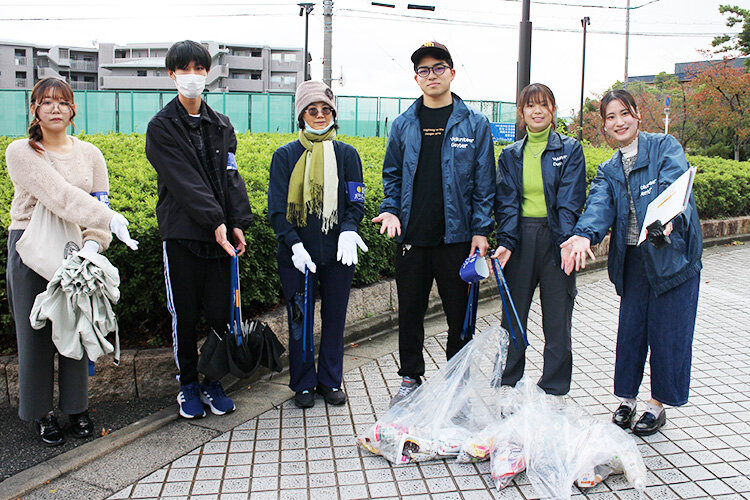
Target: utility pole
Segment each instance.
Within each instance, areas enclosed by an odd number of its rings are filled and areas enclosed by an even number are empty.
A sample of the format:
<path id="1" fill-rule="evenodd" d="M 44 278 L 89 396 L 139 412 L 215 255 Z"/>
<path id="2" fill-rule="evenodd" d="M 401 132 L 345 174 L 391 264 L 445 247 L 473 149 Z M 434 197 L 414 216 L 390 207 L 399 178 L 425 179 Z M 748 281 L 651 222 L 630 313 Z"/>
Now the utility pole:
<path id="1" fill-rule="evenodd" d="M 309 19 L 309 15 L 314 8 L 314 3 L 299 3 L 300 10 L 299 15 L 301 16 L 305 15 L 305 34 L 304 53 L 303 57 L 304 61 L 304 81 L 310 80 L 309 69 L 308 35 Z"/>
<path id="2" fill-rule="evenodd" d="M 626 13 L 625 41 L 625 53 L 624 74 L 624 78 L 623 83 L 627 82 L 628 75 L 629 43 L 630 17 L 630 0 L 627 0 Z"/>
<path id="3" fill-rule="evenodd" d="M 522 9 L 522 18 L 519 31 L 519 57 L 517 65 L 517 104 L 521 92 L 530 82 L 530 68 L 531 46 L 532 24 L 530 20 L 530 0 L 523 0 Z M 523 135 L 524 131 L 520 130 L 517 122 L 515 136 L 516 140 L 520 139 Z"/>
<path id="4" fill-rule="evenodd" d="M 590 17 L 587 16 L 581 19 L 581 23 L 583 28 L 583 43 L 582 66 L 581 89 L 579 119 L 579 125 L 578 140 L 582 141 L 583 137 L 584 111 L 584 88 L 585 66 L 586 42 L 587 26 L 590 25 Z"/>
<path id="5" fill-rule="evenodd" d="M 323 0 L 324 37 L 323 58 L 323 82 L 330 86 L 332 85 L 332 17 L 334 0 Z"/>

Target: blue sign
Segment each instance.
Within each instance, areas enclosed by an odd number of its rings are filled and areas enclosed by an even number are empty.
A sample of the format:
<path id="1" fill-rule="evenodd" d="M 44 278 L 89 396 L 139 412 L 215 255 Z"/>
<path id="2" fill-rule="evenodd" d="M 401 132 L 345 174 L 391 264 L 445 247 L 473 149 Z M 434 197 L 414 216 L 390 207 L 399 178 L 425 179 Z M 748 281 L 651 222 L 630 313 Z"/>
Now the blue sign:
<path id="1" fill-rule="evenodd" d="M 493 138 L 495 141 L 506 142 L 513 142 L 515 139 L 515 123 L 495 122 L 490 122 Z"/>
<path id="2" fill-rule="evenodd" d="M 671 99 L 670 96 L 666 96 L 665 101 L 665 105 L 666 107 L 670 107 L 671 103 Z"/>

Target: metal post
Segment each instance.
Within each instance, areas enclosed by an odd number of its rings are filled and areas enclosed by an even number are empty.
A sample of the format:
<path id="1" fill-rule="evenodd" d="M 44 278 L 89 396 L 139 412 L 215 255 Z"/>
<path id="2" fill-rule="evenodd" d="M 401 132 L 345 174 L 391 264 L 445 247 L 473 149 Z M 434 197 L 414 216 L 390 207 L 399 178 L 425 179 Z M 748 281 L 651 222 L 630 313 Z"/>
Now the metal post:
<path id="1" fill-rule="evenodd" d="M 332 28 L 333 0 L 323 0 L 323 7 L 324 31 L 323 64 L 323 82 L 330 86 L 332 85 Z"/>
<path id="2" fill-rule="evenodd" d="M 309 56 L 308 47 L 309 16 L 312 11 L 314 7 L 314 3 L 299 3 L 300 9 L 299 16 L 305 15 L 305 38 L 303 59 L 304 67 L 304 82 L 310 79 L 308 68 L 308 60 Z"/>
<path id="3" fill-rule="evenodd" d="M 587 16 L 580 20 L 583 28 L 583 41 L 582 64 L 581 91 L 580 101 L 578 141 L 582 141 L 583 137 L 584 111 L 583 107 L 584 105 L 584 88 L 585 66 L 586 41 L 587 27 L 590 23 L 590 17 Z"/>
<path id="4" fill-rule="evenodd" d="M 131 133 L 135 133 L 134 112 L 134 93 L 132 90 L 130 93 L 130 106 L 131 114 L 130 112 L 131 124 Z"/>
<path id="5" fill-rule="evenodd" d="M 517 103 L 521 92 L 530 82 L 531 34 L 532 36 L 532 24 L 530 20 L 530 0 L 523 0 L 522 9 L 522 19 L 520 23 L 519 36 L 519 56 L 517 66 Z M 524 131 L 519 129 L 517 122 L 515 136 L 517 140 L 523 136 Z"/>
<path id="6" fill-rule="evenodd" d="M 630 4 L 630 0 L 627 0 L 626 13 L 625 43 L 625 53 L 624 74 L 624 78 L 623 83 L 627 83 L 628 74 L 629 52 L 629 40 L 630 18 L 630 11 L 631 9 Z"/>

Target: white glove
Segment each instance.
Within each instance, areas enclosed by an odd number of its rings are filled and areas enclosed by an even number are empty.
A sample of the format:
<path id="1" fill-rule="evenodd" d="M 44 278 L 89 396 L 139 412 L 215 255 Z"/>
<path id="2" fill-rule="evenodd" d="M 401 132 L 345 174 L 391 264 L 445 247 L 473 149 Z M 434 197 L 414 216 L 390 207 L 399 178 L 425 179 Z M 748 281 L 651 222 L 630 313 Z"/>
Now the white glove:
<path id="1" fill-rule="evenodd" d="M 368 248 L 364 242 L 356 231 L 349 230 L 341 232 L 339 236 L 338 243 L 337 260 L 342 262 L 345 265 L 354 265 L 358 264 L 357 246 L 364 252 L 368 252 Z"/>
<path id="2" fill-rule="evenodd" d="M 133 250 L 137 250 L 138 246 L 138 242 L 130 237 L 127 227 L 129 223 L 127 219 L 122 215 L 118 213 L 115 213 L 110 222 L 110 229 L 116 236 L 120 240 Z"/>
<path id="3" fill-rule="evenodd" d="M 310 254 L 306 250 L 300 241 L 292 246 L 292 253 L 293 251 L 292 260 L 293 264 L 301 273 L 305 274 L 305 268 L 309 269 L 312 273 L 316 273 L 316 265 L 312 260 Z"/>
<path id="4" fill-rule="evenodd" d="M 93 255 L 98 254 L 100 247 L 98 243 L 92 240 L 88 240 L 84 242 L 83 247 L 79 250 L 78 254 L 82 256 L 89 255 Z"/>

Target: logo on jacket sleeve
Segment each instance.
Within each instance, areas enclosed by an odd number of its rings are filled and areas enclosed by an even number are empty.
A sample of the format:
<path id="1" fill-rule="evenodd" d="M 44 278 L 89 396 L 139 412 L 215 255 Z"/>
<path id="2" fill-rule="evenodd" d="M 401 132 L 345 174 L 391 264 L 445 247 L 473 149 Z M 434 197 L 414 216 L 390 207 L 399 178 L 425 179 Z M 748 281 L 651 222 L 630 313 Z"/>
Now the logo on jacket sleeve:
<path id="1" fill-rule="evenodd" d="M 238 169 L 234 153 L 229 152 L 227 162 L 227 167 L 226 165 L 227 170 L 238 170 Z"/>
<path id="2" fill-rule="evenodd" d="M 348 200 L 352 202 L 365 202 L 365 184 L 358 182 L 347 182 L 348 196 Z"/>

